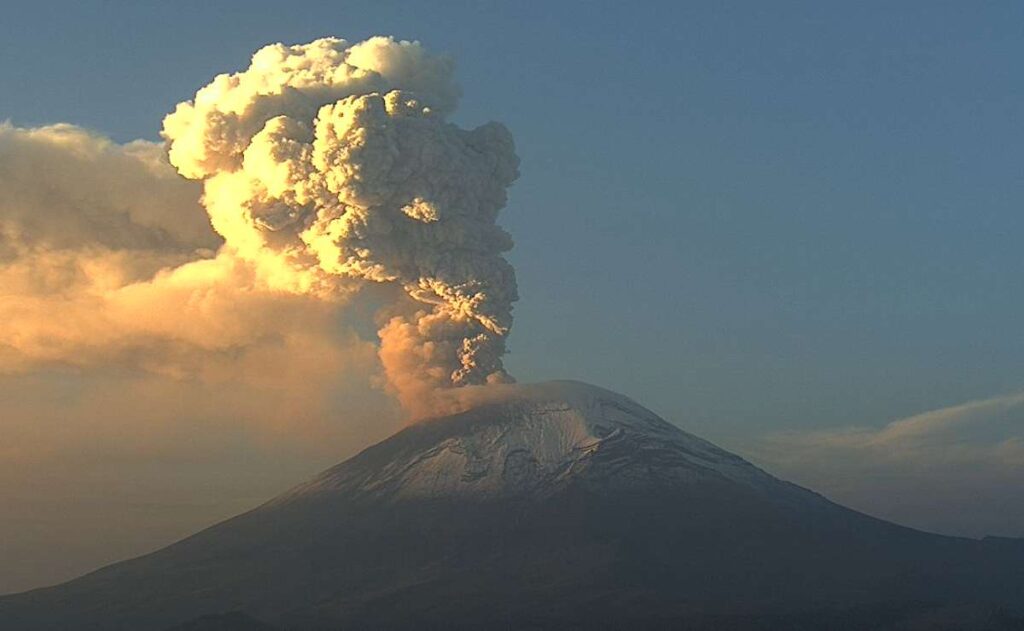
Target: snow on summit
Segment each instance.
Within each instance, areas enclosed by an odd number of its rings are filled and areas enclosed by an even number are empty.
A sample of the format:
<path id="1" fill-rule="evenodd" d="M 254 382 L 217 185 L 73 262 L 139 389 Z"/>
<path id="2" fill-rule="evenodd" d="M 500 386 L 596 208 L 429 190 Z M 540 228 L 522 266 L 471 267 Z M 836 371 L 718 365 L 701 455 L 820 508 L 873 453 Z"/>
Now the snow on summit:
<path id="1" fill-rule="evenodd" d="M 776 487 L 781 483 L 742 459 L 681 430 L 626 397 L 579 381 L 557 381 L 526 385 L 505 385 L 487 388 L 479 403 L 463 413 L 424 421 L 367 450 L 292 491 L 278 501 L 313 495 L 340 493 L 370 494 L 394 499 L 547 495 L 574 480 L 625 488 L 633 484 L 687 484 L 712 477 L 755 487 Z"/>

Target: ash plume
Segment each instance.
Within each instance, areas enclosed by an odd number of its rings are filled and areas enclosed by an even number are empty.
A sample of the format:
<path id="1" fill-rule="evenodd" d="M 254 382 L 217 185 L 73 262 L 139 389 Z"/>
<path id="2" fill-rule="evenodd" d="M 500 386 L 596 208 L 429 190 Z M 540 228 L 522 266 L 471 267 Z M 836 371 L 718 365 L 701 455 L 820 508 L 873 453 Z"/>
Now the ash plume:
<path id="1" fill-rule="evenodd" d="M 163 128 L 171 163 L 182 176 L 203 182 L 203 203 L 226 251 L 250 263 L 263 282 L 274 291 L 306 295 L 339 304 L 353 300 L 371 284 L 397 288 L 379 315 L 380 358 L 389 384 L 409 410 L 425 412 L 454 387 L 511 381 L 501 362 L 517 296 L 514 271 L 502 255 L 512 247 L 512 239 L 496 222 L 509 185 L 517 178 L 518 159 L 508 130 L 495 122 L 467 131 L 445 120 L 455 108 L 459 91 L 453 80 L 453 65 L 447 58 L 428 54 L 418 43 L 377 37 L 355 44 L 331 37 L 298 46 L 270 45 L 255 53 L 248 70 L 218 76 L 165 118 Z"/>

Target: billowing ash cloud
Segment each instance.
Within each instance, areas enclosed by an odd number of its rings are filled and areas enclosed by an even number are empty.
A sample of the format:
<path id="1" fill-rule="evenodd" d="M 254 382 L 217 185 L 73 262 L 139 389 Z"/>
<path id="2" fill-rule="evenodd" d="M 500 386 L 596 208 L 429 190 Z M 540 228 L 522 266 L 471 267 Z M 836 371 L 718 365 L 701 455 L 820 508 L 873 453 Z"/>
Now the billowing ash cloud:
<path id="1" fill-rule="evenodd" d="M 398 289 L 380 315 L 381 358 L 390 383 L 407 406 L 420 409 L 436 392 L 459 386 L 510 381 L 502 365 L 506 337 L 512 324 L 512 304 L 517 298 L 514 271 L 501 255 L 513 246 L 509 235 L 495 223 L 510 184 L 516 179 L 518 162 L 509 131 L 495 122 L 468 131 L 444 120 L 455 109 L 458 93 L 450 60 L 427 53 L 419 44 L 378 37 L 356 44 L 329 38 L 298 46 L 270 45 L 257 52 L 245 72 L 220 75 L 165 118 L 163 134 L 169 143 L 169 160 L 184 177 L 203 181 L 205 207 L 227 250 L 254 265 L 264 282 L 275 290 L 315 296 L 330 301 L 346 301 L 375 283 Z"/>
<path id="2" fill-rule="evenodd" d="M 246 72 L 218 77 L 165 120 L 165 143 L 138 141 L 122 144 L 68 123 L 26 130 L 0 120 L 0 507 L 1 566 L 0 593 L 55 582 L 108 561 L 135 555 L 225 516 L 217 511 L 267 494 L 394 430 L 401 417 L 451 409 L 493 388 L 454 386 L 505 380 L 501 359 L 516 294 L 513 272 L 502 258 L 512 241 L 494 222 L 517 168 L 509 133 L 495 123 L 468 132 L 445 122 L 458 97 L 449 60 L 427 54 L 419 45 L 378 38 L 356 45 L 328 39 L 297 47 L 271 46 L 259 51 Z M 194 498 L 196 479 L 209 497 L 175 513 L 192 520 L 178 531 L 167 531 L 137 506 L 176 502 L 184 488 Z M 126 523 L 134 527 L 105 558 L 86 556 L 100 533 L 114 532 Z M 405 415 L 377 387 L 385 376 L 407 407 Z M 376 312 L 382 341 L 366 340 L 367 316 Z M 275 466 L 252 470 L 258 454 L 272 455 Z M 41 538 L 19 525 L 38 523 L 50 534 Z M 51 550 L 61 551 L 56 562 L 44 562 Z"/>

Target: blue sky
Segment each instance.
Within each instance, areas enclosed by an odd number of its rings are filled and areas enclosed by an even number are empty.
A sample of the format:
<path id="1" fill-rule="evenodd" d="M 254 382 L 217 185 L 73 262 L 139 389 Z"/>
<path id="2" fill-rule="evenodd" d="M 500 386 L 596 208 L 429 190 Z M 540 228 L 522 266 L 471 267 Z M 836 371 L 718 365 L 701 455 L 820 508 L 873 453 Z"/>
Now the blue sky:
<path id="1" fill-rule="evenodd" d="M 504 221 L 518 243 L 512 255 L 522 286 L 509 366 L 523 380 L 573 376 L 624 391 L 713 434 L 729 435 L 767 426 L 792 427 L 872 423 L 1020 388 L 1024 381 L 1022 273 L 1022 86 L 1018 62 L 1024 46 L 1024 7 L 1015 3 L 772 3 L 429 3 L 357 2 L 307 3 L 285 11 L 276 3 L 107 3 L 33 3 L 8 8 L 0 29 L 0 115 L 23 127 L 65 120 L 99 130 L 117 139 L 156 138 L 162 116 L 219 72 L 243 67 L 252 51 L 270 41 L 297 43 L 328 34 L 357 40 L 377 32 L 420 41 L 456 57 L 465 96 L 456 120 L 467 125 L 502 119 L 516 136 L 523 167 Z"/>

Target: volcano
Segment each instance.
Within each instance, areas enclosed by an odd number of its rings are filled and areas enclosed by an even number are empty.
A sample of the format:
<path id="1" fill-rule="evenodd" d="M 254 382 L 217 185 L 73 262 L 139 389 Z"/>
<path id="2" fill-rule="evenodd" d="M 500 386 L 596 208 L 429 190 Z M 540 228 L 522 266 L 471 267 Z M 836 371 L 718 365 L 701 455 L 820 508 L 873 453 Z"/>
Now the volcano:
<path id="1" fill-rule="evenodd" d="M 902 527 L 841 507 L 815 493 L 772 476 L 739 457 L 683 431 L 624 396 L 574 381 L 509 387 L 469 411 L 416 424 L 263 505 L 149 555 L 118 563 L 64 584 L 0 598 L 0 629 L 24 630 L 292 629 L 569 629 L 573 628 L 810 629 L 1023 628 L 1019 614 L 1024 607 L 1024 541 L 996 538 L 977 540 L 940 536 Z"/>

